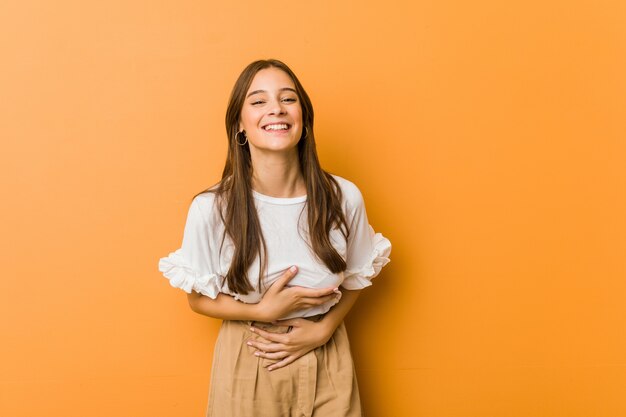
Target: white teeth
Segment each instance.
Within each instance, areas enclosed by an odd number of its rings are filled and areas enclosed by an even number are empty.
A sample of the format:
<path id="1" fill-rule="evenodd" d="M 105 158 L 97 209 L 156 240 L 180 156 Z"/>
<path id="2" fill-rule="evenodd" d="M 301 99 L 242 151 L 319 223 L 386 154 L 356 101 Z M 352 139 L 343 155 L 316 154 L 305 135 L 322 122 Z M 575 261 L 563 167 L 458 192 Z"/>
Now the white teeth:
<path id="1" fill-rule="evenodd" d="M 265 130 L 284 130 L 288 129 L 288 125 L 286 124 L 272 124 L 264 127 Z"/>

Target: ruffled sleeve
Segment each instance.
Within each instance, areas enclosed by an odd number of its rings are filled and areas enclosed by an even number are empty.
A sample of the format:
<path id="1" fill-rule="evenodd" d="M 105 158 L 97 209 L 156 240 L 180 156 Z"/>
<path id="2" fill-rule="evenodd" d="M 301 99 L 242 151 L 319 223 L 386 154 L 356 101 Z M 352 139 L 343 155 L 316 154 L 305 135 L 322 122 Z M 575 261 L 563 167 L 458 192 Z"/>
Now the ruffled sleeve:
<path id="1" fill-rule="evenodd" d="M 369 223 L 362 195 L 356 186 L 353 186 L 351 191 L 352 216 L 350 220 L 350 231 L 347 246 L 346 261 L 347 265 L 342 286 L 349 290 L 357 290 L 372 285 L 371 280 L 379 274 L 382 268 L 390 262 L 391 242 L 380 233 L 376 233 Z"/>
<path id="2" fill-rule="evenodd" d="M 195 291 L 215 299 L 220 291 L 220 276 L 216 273 L 218 261 L 215 257 L 215 250 L 210 228 L 204 219 L 199 206 L 198 196 L 192 202 L 189 208 L 181 247 L 159 261 L 159 269 L 168 280 L 172 287 L 179 288 L 188 293 Z"/>

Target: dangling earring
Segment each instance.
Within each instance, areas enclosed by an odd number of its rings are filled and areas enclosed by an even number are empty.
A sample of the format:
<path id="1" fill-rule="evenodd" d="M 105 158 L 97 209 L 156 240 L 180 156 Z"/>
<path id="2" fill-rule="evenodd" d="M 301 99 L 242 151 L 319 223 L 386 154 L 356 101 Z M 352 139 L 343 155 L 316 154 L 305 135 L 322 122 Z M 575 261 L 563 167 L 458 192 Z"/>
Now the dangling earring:
<path id="1" fill-rule="evenodd" d="M 237 144 L 241 146 L 244 146 L 247 142 L 248 139 L 247 138 L 245 130 L 240 131 L 242 132 L 237 132 L 235 136 Z M 243 144 L 240 140 L 241 135 L 243 135 L 244 139 Z"/>
<path id="2" fill-rule="evenodd" d="M 302 137 L 301 139 L 306 139 L 308 135 L 308 130 L 306 126 L 304 126 L 305 132 L 305 133 Z"/>

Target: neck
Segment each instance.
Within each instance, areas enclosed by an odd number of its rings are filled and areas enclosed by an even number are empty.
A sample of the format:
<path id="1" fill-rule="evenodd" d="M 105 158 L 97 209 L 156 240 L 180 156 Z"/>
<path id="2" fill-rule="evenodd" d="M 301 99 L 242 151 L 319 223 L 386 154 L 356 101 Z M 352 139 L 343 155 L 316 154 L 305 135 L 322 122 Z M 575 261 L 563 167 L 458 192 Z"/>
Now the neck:
<path id="1" fill-rule="evenodd" d="M 255 158 L 252 154 L 252 188 L 259 193 L 273 197 L 284 198 L 298 197 L 306 194 L 306 188 L 300 168 L 297 152 L 291 152 L 286 154 L 272 153 Z"/>

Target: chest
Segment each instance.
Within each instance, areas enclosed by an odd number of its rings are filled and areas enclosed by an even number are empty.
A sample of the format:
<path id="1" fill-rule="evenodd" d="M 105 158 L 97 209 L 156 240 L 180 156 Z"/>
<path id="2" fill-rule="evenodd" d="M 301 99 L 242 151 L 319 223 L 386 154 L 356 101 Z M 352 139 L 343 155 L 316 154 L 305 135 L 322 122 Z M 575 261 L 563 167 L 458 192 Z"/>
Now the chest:
<path id="1" fill-rule="evenodd" d="M 343 272 L 333 273 L 315 254 L 309 246 L 308 215 L 303 205 L 291 205 L 289 206 L 262 206 L 258 208 L 260 224 L 267 250 L 267 270 L 262 279 L 262 288 L 258 288 L 259 276 L 259 261 L 258 257 L 251 265 L 248 271 L 248 277 L 255 290 L 246 295 L 240 295 L 239 297 L 243 302 L 254 303 L 260 301 L 265 290 L 292 265 L 298 265 L 298 273 L 288 284 L 313 288 L 326 288 L 340 285 L 343 281 Z M 331 231 L 331 243 L 345 259 L 345 241 L 339 231 Z"/>

